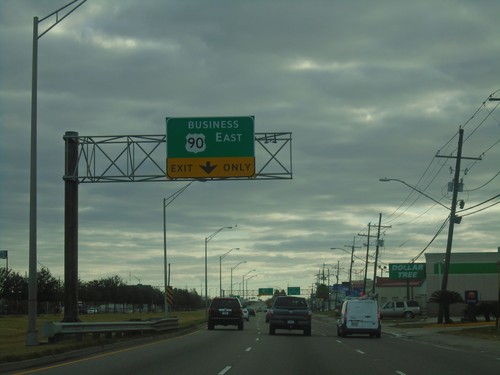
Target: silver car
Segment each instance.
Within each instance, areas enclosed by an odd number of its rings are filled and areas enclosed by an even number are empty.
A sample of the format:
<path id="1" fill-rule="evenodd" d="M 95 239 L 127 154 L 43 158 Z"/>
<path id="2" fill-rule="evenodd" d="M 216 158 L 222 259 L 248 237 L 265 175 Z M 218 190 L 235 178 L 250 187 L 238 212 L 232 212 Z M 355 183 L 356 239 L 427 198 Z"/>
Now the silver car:
<path id="1" fill-rule="evenodd" d="M 247 321 L 249 321 L 249 312 L 247 308 L 245 307 L 242 309 L 243 313 L 243 318 Z"/>
<path id="2" fill-rule="evenodd" d="M 413 318 L 421 313 L 421 309 L 417 301 L 389 301 L 382 305 L 380 312 L 382 318 L 387 317 L 396 317 Z"/>

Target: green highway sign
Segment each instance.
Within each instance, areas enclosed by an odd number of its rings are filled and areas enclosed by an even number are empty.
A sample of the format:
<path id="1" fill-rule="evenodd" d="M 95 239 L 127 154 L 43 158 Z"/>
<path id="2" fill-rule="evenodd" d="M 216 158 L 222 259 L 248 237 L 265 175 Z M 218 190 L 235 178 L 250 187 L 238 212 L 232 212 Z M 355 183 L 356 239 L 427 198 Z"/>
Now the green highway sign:
<path id="1" fill-rule="evenodd" d="M 398 263 L 396 264 L 389 264 L 389 279 L 426 279 L 426 263 Z"/>
<path id="2" fill-rule="evenodd" d="M 287 295 L 300 295 L 300 287 L 288 287 L 287 290 Z"/>
<path id="3" fill-rule="evenodd" d="M 170 178 L 200 178 L 223 177 L 251 177 L 255 175 L 254 116 L 237 116 L 233 117 L 166 117 L 167 175 Z"/>
<path id="4" fill-rule="evenodd" d="M 274 292 L 273 288 L 259 288 L 258 291 L 258 295 L 273 295 Z"/>

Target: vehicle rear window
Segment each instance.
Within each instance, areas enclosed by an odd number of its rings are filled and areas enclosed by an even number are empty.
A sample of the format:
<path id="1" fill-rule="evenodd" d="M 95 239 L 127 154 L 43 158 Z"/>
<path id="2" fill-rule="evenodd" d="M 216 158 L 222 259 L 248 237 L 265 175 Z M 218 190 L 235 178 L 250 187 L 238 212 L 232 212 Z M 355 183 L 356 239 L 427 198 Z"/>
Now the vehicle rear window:
<path id="1" fill-rule="evenodd" d="M 307 306 L 306 300 L 302 298 L 292 297 L 282 297 L 276 299 L 275 302 L 274 306 L 277 307 L 289 307 L 294 308 L 292 307 L 301 308 L 306 308 Z"/>
<path id="2" fill-rule="evenodd" d="M 419 307 L 419 306 L 418 302 L 414 301 L 407 301 L 407 305 L 410 307 Z"/>
<path id="3" fill-rule="evenodd" d="M 232 308 L 239 307 L 239 303 L 237 300 L 233 299 L 214 299 L 212 302 L 211 306 L 214 308 Z"/>
<path id="4" fill-rule="evenodd" d="M 376 314 L 377 310 L 377 306 L 375 302 L 370 300 L 363 301 L 363 300 L 358 301 L 354 300 L 355 301 L 348 301 L 348 308 L 351 313 L 359 314 L 363 314 L 367 312 L 371 313 Z"/>

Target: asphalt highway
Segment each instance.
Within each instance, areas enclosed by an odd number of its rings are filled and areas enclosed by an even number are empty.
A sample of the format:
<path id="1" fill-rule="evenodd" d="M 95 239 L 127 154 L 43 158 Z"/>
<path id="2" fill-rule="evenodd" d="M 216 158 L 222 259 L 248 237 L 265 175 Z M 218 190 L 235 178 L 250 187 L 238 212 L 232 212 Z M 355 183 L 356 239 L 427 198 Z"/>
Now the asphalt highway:
<path id="1" fill-rule="evenodd" d="M 9 374 L 70 374 L 74 375 L 127 374 L 160 374 L 219 375 L 332 374 L 415 375 L 419 374 L 460 375 L 500 373 L 500 348 L 482 340 L 477 341 L 451 337 L 449 341 L 431 330 L 425 331 L 384 329 L 380 339 L 361 336 L 337 337 L 336 327 L 331 319 L 313 320 L 312 337 L 303 336 L 301 331 L 278 330 L 274 336 L 268 335 L 268 326 L 265 321 L 263 312 L 246 322 L 243 332 L 234 327 L 217 327 L 211 332 L 205 327 L 185 335 L 139 343 L 131 346 L 89 355 L 27 369 L 19 369 Z"/>

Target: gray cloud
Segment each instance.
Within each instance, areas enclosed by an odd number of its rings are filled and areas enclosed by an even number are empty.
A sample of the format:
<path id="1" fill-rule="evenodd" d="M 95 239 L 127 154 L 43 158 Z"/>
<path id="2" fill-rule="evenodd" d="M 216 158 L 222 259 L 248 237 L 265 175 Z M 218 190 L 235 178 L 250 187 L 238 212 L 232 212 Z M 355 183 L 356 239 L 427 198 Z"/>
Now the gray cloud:
<path id="1" fill-rule="evenodd" d="M 500 116 L 494 102 L 484 101 L 500 88 L 498 68 L 498 14 L 500 5 L 493 1 L 350 2 L 336 1 L 98 1 L 89 1 L 39 40 L 38 135 L 38 260 L 58 276 L 63 274 L 64 149 L 62 135 L 70 129 L 85 135 L 164 134 L 166 116 L 255 115 L 257 132 L 288 131 L 293 133 L 293 181 L 225 181 L 192 184 L 167 210 L 167 235 L 173 285 L 199 289 L 204 281 L 204 238 L 221 227 L 238 224 L 236 229 L 221 232 L 209 244 L 210 288 L 218 287 L 218 257 L 234 247 L 240 247 L 224 259 L 224 284 L 228 286 L 230 268 L 245 260 L 235 271 L 239 283 L 243 274 L 256 268 L 253 288 L 302 285 L 305 289 L 315 282 L 315 274 L 323 263 L 348 266 L 348 254 L 329 247 L 345 247 L 356 237 L 356 245 L 363 246 L 368 223 L 377 224 L 379 212 L 383 214 L 385 246 L 381 251 L 382 263 L 409 261 L 425 248 L 449 213 L 444 208 L 417 194 L 401 184 L 377 181 L 385 176 L 404 180 L 449 206 L 451 197 L 446 188 L 452 177 L 453 159 L 433 159 L 435 154 L 449 155 L 455 152 L 459 125 L 465 128 L 464 155 L 477 157 L 486 150 L 482 162 L 464 161 L 461 169 L 466 189 L 460 196 L 469 208 L 498 194 L 499 124 Z M 80 184 L 80 279 L 133 274 L 149 285 L 163 284 L 163 200 L 186 183 L 167 181 L 163 183 Z M 48 1 L 6 2 L 0 4 L 0 62 L 1 184 L 0 247 L 9 251 L 9 266 L 22 273 L 28 268 L 29 161 L 32 16 L 43 16 L 65 4 Z M 455 229 L 454 251 L 494 251 L 498 246 L 498 205 L 469 216 Z M 446 245 L 446 229 L 426 251 L 443 252 Z M 355 268 L 360 271 L 363 262 L 356 260 Z"/>

